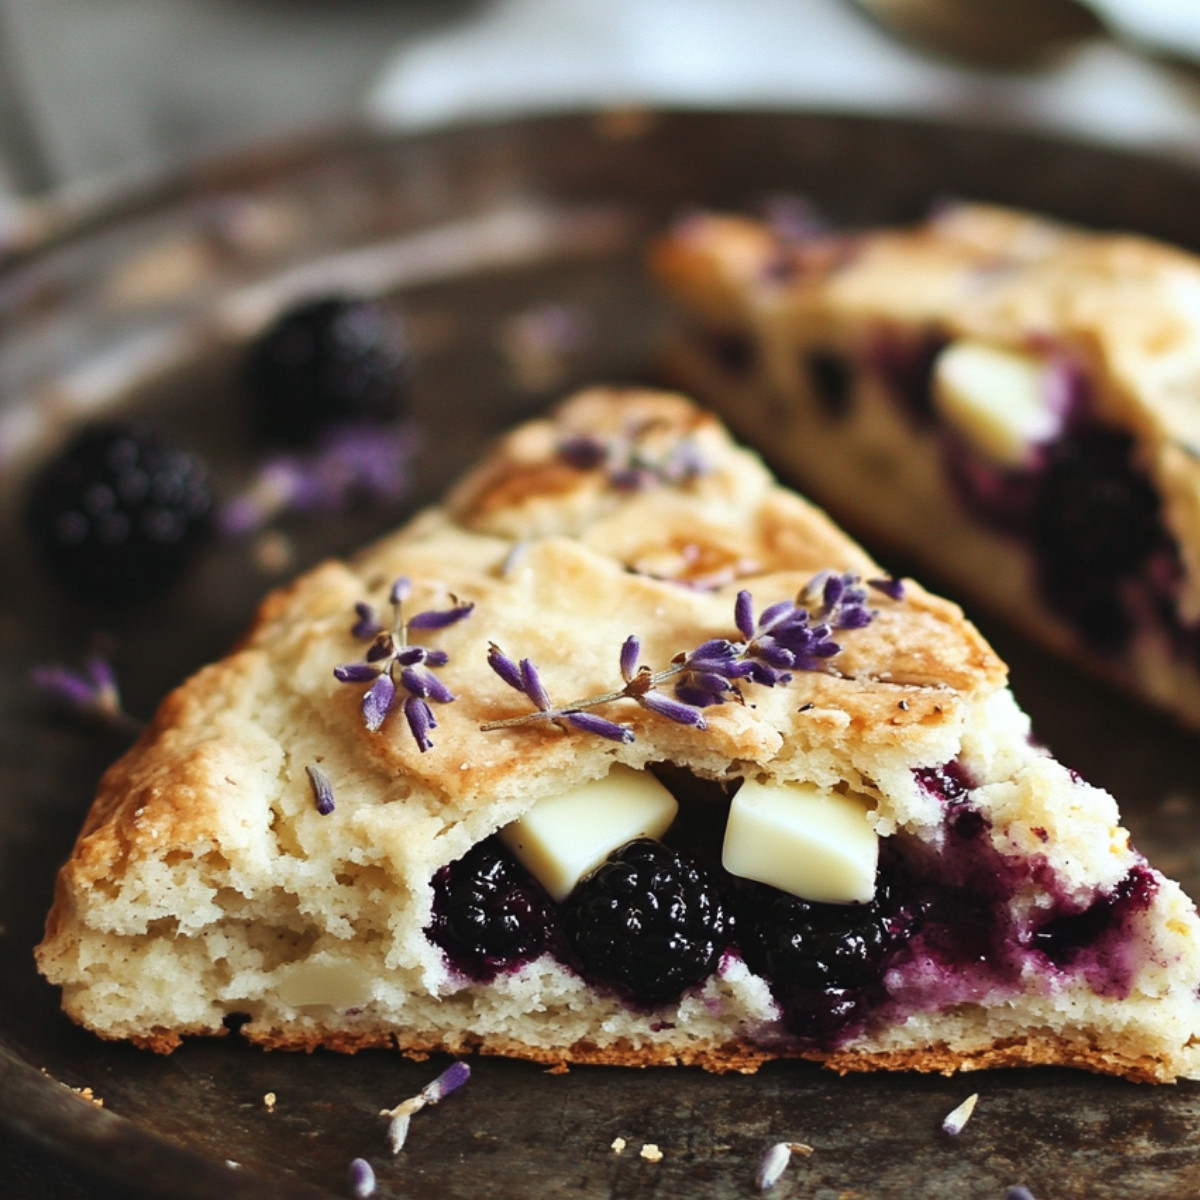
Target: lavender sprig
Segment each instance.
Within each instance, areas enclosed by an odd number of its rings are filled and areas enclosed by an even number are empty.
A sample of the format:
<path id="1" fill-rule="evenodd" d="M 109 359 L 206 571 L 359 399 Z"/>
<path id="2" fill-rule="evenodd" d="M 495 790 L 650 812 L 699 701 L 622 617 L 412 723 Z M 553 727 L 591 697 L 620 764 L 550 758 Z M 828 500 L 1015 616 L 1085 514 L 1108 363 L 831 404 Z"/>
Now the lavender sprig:
<path id="1" fill-rule="evenodd" d="M 402 609 L 411 592 L 411 581 L 403 576 L 395 581 L 388 598 L 393 612 L 390 628 L 382 626 L 374 609 L 363 601 L 355 606 L 357 619 L 351 629 L 352 636 L 371 641 L 363 662 L 345 663 L 334 668 L 335 679 L 348 683 L 370 683 L 361 703 L 366 729 L 377 732 L 403 693 L 402 708 L 409 730 L 422 753 L 434 746 L 429 733 L 438 726 L 429 702 L 452 703 L 456 696 L 432 671 L 447 664 L 449 657 L 444 650 L 408 644 L 409 630 L 436 631 L 446 628 L 469 616 L 475 605 L 455 601 L 450 609 L 422 611 L 405 622 Z"/>
<path id="2" fill-rule="evenodd" d="M 96 723 L 133 735 L 141 731 L 144 724 L 124 711 L 115 671 L 106 659 L 98 655 L 94 655 L 85 661 L 82 671 L 74 671 L 60 665 L 44 665 L 31 667 L 30 680 L 33 686 L 77 715 Z"/>
<path id="3" fill-rule="evenodd" d="M 503 681 L 533 702 L 536 711 L 483 724 L 484 731 L 547 720 L 563 729 L 570 725 L 615 741 L 632 742 L 635 736 L 630 728 L 583 711 L 626 698 L 672 721 L 703 730 L 707 727 L 701 709 L 741 699 L 740 683 L 745 680 L 771 688 L 791 683 L 794 671 L 820 671 L 842 648 L 832 637 L 832 629 L 857 629 L 869 624 L 875 614 L 866 607 L 867 594 L 856 575 L 827 572 L 815 576 L 793 601 L 778 601 L 755 618 L 753 598 L 747 590 L 739 591 L 734 608 L 734 623 L 743 640 L 710 639 L 692 651 L 678 654 L 666 669 L 656 672 L 640 662 L 640 643 L 634 635 L 626 639 L 620 653 L 621 688 L 564 704 L 553 703 L 532 660 L 515 661 L 492 643 L 487 662 Z M 665 696 L 660 689 L 669 683 L 675 697 Z"/>

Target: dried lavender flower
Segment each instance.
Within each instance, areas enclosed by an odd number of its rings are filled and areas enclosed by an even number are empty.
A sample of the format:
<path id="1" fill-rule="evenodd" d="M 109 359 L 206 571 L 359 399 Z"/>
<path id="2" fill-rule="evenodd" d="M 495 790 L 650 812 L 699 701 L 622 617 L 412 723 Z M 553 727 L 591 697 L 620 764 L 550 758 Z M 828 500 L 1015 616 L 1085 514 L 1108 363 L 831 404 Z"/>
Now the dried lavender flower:
<path id="1" fill-rule="evenodd" d="M 312 764 L 305 767 L 309 779 L 317 811 L 322 816 L 330 815 L 335 809 L 335 800 L 332 785 L 328 776 L 319 766 Z"/>
<path id="2" fill-rule="evenodd" d="M 894 601 L 899 601 L 903 599 L 905 594 L 905 587 L 902 579 L 894 576 L 872 579 L 867 581 L 868 585 L 884 594 Z"/>
<path id="3" fill-rule="evenodd" d="M 60 665 L 44 665 L 31 667 L 30 680 L 33 686 L 75 714 L 88 720 L 127 733 L 138 733 L 144 724 L 124 711 L 115 672 L 110 663 L 98 654 L 87 659 L 81 671 L 74 671 Z"/>
<path id="4" fill-rule="evenodd" d="M 404 693 L 403 708 L 408 727 L 419 749 L 424 753 L 434 745 L 428 734 L 438 726 L 428 702 L 452 703 L 456 696 L 432 671 L 450 661 L 444 650 L 408 644 L 408 630 L 440 631 L 470 616 L 475 606 L 453 598 L 450 609 L 423 611 L 404 621 L 403 607 L 411 593 L 411 580 L 401 576 L 394 581 L 388 594 L 393 614 L 390 630 L 380 626 L 374 608 L 362 601 L 355 605 L 357 619 L 350 632 L 355 637 L 372 639 L 363 662 L 340 664 L 332 670 L 338 682 L 355 683 L 371 682 L 361 701 L 364 723 L 368 731 L 378 731 L 395 705 L 400 693 Z"/>
<path id="5" fill-rule="evenodd" d="M 942 1131 L 948 1135 L 956 1137 L 960 1134 L 972 1115 L 979 1098 L 978 1093 L 973 1093 L 947 1115 L 942 1122 Z"/>
<path id="6" fill-rule="evenodd" d="M 1006 1200 L 1035 1200 L 1031 1191 L 1026 1187 L 1022 1185 L 1016 1185 L 1008 1188 L 1006 1192 Z"/>
<path id="7" fill-rule="evenodd" d="M 769 1148 L 762 1157 L 756 1177 L 756 1185 L 761 1192 L 773 1188 L 782 1176 L 788 1165 L 793 1152 L 806 1155 L 812 1153 L 812 1148 L 802 1143 L 777 1143 Z"/>
<path id="8" fill-rule="evenodd" d="M 391 504 L 403 497 L 411 485 L 411 462 L 421 445 L 416 426 L 410 423 L 391 426 L 349 424 L 329 429 L 312 452 L 273 455 L 264 459 L 250 485 L 217 513 L 218 526 L 226 535 L 237 536 L 256 532 L 286 512 L 339 512 L 356 503 Z"/>
<path id="9" fill-rule="evenodd" d="M 607 438 L 589 434 L 569 435 L 560 441 L 557 448 L 558 458 L 578 470 L 587 471 L 604 469 L 608 486 L 617 491 L 639 491 L 656 484 L 681 486 L 706 473 L 711 467 L 690 436 L 677 437 L 665 449 L 650 445 L 648 437 L 658 426 L 659 422 L 647 421 L 633 424 L 620 433 Z"/>
<path id="10" fill-rule="evenodd" d="M 465 1062 L 455 1062 L 416 1095 L 402 1102 L 394 1108 L 381 1110 L 380 1115 L 389 1117 L 388 1138 L 393 1155 L 403 1148 L 407 1138 L 411 1116 L 425 1107 L 435 1105 L 466 1083 L 470 1076 L 470 1068 Z"/>
<path id="11" fill-rule="evenodd" d="M 377 1184 L 376 1177 L 373 1169 L 367 1161 L 361 1158 L 356 1158 L 350 1163 L 349 1174 L 353 1195 L 360 1200 L 365 1200 L 375 1194 Z"/>

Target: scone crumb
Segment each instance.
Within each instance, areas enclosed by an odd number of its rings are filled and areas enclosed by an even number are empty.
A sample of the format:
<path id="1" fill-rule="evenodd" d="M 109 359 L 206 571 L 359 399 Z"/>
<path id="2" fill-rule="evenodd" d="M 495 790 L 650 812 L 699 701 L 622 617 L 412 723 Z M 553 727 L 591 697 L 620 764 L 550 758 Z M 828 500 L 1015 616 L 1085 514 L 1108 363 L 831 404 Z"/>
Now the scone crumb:
<path id="1" fill-rule="evenodd" d="M 658 1162 L 662 1160 L 663 1154 L 657 1145 L 653 1143 L 647 1143 L 642 1146 L 640 1153 L 640 1157 L 651 1162 Z"/>
<path id="2" fill-rule="evenodd" d="M 273 1092 L 266 1092 L 263 1097 L 263 1104 L 267 1112 L 274 1112 L 277 1100 L 277 1095 Z"/>
<path id="3" fill-rule="evenodd" d="M 626 1139 L 618 1135 L 611 1144 L 611 1148 L 614 1153 L 619 1155 L 623 1152 L 627 1145 Z"/>
<path id="4" fill-rule="evenodd" d="M 104 1100 L 94 1095 L 92 1088 L 89 1086 L 71 1087 L 70 1090 L 83 1099 L 88 1101 L 98 1107 L 104 1107 Z"/>

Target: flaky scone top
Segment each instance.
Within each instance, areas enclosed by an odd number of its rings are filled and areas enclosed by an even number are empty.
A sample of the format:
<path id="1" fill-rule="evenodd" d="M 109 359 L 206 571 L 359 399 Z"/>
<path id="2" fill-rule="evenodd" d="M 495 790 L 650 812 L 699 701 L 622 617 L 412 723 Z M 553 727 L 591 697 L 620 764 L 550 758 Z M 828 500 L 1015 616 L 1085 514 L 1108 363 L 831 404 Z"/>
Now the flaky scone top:
<path id="1" fill-rule="evenodd" d="M 790 599 L 820 570 L 881 576 L 879 569 L 810 504 L 775 485 L 755 455 L 734 446 L 717 421 L 676 395 L 595 389 L 504 438 L 448 500 L 347 562 L 327 562 L 267 598 L 240 647 L 172 692 L 139 742 L 107 773 L 61 883 L 48 941 L 70 912 L 144 877 L 145 893 L 104 913 L 103 922 L 154 919 L 153 864 L 219 859 L 231 889 L 252 893 L 277 857 L 339 856 L 359 867 L 376 863 L 409 890 L 426 891 L 432 872 L 554 791 L 606 774 L 615 760 L 635 766 L 670 761 L 706 778 L 809 778 L 831 786 L 841 781 L 881 797 L 880 829 L 934 827 L 941 816 L 937 802 L 913 782 L 912 767 L 946 762 L 960 751 L 965 729 L 1004 688 L 1005 668 L 958 609 L 908 581 L 900 601 L 875 591 L 871 625 L 837 633 L 842 650 L 826 671 L 798 672 L 788 687 L 743 684 L 744 701 L 706 709 L 707 730 L 677 724 L 624 699 L 597 711 L 635 731 L 629 745 L 543 722 L 484 731 L 481 726 L 534 708 L 488 667 L 489 645 L 535 663 L 553 700 L 560 704 L 621 687 L 620 648 L 630 633 L 641 639 L 641 661 L 656 670 L 710 638 L 738 638 L 733 606 L 739 589 L 751 592 L 756 610 Z M 470 602 L 471 616 L 445 629 L 412 635 L 450 656 L 438 673 L 456 699 L 434 704 L 433 748 L 421 752 L 399 711 L 371 732 L 361 712 L 365 686 L 336 681 L 333 667 L 362 658 L 364 645 L 350 634 L 359 600 L 386 614 L 389 589 L 401 575 L 413 582 L 406 614 Z M 582 434 L 617 447 L 634 446 L 645 476 L 632 488 L 608 467 L 573 466 L 563 447 Z M 305 769 L 318 764 L 335 787 L 336 816 L 317 814 Z M 692 467 L 674 482 L 658 467 L 683 449 Z M 196 928 L 213 918 L 221 899 L 184 919 Z"/>
<path id="2" fill-rule="evenodd" d="M 1001 345 L 1063 353 L 1079 364 L 1093 383 L 1097 417 L 1135 435 L 1139 461 L 1162 493 L 1164 522 L 1179 542 L 1187 576 L 1180 607 L 1186 617 L 1200 617 L 1200 258 L 1142 236 L 1086 231 L 1022 212 L 984 205 L 950 204 L 919 226 L 789 240 L 766 223 L 735 216 L 694 214 L 656 244 L 652 257 L 656 275 L 717 327 L 748 319 L 769 339 L 802 329 L 815 341 L 825 332 L 839 345 L 848 328 L 927 327 L 952 338 L 968 337 Z"/>

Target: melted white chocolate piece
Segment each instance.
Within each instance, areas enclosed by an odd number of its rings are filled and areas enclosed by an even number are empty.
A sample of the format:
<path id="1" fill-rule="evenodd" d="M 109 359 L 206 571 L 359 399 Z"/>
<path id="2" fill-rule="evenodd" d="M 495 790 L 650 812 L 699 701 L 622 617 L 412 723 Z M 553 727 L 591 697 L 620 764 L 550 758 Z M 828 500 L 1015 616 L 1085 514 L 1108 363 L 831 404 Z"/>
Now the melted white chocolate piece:
<path id="1" fill-rule="evenodd" d="M 275 996 L 281 1003 L 294 1008 L 316 1005 L 345 1009 L 360 1007 L 370 1002 L 373 996 L 371 976 L 355 962 L 329 961 L 304 961 L 296 964 L 275 989 Z"/>
<path id="2" fill-rule="evenodd" d="M 878 859 L 878 837 L 867 819 L 870 806 L 864 798 L 835 792 L 810 783 L 765 784 L 747 780 L 734 797 L 726 829 L 722 859 L 725 869 L 735 875 L 762 882 L 807 900 L 828 903 L 865 903 L 873 900 Z"/>
<path id="3" fill-rule="evenodd" d="M 613 851 L 639 837 L 661 838 L 674 820 L 678 806 L 673 796 L 652 774 L 617 764 L 604 778 L 538 801 L 529 812 L 500 831 L 501 839 L 557 903 L 566 899 L 579 880 L 601 865 Z"/>
<path id="4" fill-rule="evenodd" d="M 933 388 L 934 402 L 939 412 L 975 449 L 997 464 L 1018 468 L 1028 461 L 1030 448 L 1054 437 L 1061 429 L 1061 415 L 1052 403 L 1047 364 L 1043 357 L 966 339 L 952 343 L 939 356 L 934 367 Z"/>

